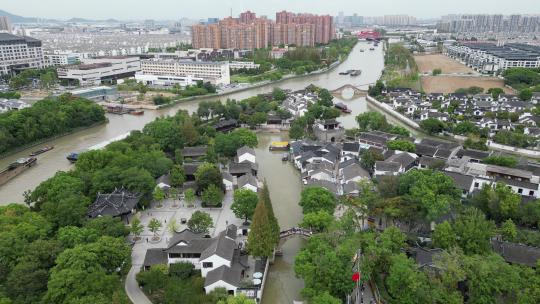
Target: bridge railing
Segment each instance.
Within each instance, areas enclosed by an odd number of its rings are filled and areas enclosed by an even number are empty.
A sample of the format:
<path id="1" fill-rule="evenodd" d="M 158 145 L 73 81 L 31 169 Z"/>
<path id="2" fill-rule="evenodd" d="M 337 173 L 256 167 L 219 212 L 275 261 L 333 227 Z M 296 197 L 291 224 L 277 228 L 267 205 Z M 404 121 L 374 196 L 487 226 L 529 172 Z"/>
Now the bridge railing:
<path id="1" fill-rule="evenodd" d="M 313 234 L 311 230 L 306 229 L 297 227 L 293 228 L 283 231 L 280 232 L 280 238 L 284 238 L 293 235 L 299 235 L 307 237 L 309 237 Z"/>

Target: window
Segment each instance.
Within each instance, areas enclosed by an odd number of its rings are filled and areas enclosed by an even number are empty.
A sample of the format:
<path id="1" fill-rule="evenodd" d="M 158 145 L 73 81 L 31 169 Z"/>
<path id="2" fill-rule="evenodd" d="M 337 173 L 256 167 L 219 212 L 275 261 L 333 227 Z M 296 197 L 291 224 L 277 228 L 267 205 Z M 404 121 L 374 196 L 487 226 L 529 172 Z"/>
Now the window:
<path id="1" fill-rule="evenodd" d="M 203 268 L 211 268 L 213 267 L 213 263 L 211 262 L 203 262 Z"/>
<path id="2" fill-rule="evenodd" d="M 479 183 L 477 182 L 475 182 L 474 187 L 477 188 L 479 187 Z"/>
<path id="3" fill-rule="evenodd" d="M 519 188 L 518 191 L 519 194 L 522 194 L 523 193 L 523 189 Z"/>
<path id="4" fill-rule="evenodd" d="M 535 192 L 531 190 L 529 192 L 529 196 L 534 196 L 535 194 Z"/>

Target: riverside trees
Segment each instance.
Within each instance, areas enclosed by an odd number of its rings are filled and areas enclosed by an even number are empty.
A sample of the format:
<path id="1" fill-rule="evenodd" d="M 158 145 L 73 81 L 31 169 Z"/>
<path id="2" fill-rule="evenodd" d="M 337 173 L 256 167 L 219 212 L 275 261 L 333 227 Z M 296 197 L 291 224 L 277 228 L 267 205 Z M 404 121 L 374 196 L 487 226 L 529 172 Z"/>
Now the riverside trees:
<path id="1" fill-rule="evenodd" d="M 19 111 L 10 111 L 0 114 L 0 153 L 6 152 L 15 148 L 71 131 L 77 128 L 89 126 L 106 120 L 103 109 L 95 103 L 85 99 L 74 97 L 70 95 L 63 95 L 57 98 L 47 98 L 37 102 L 30 107 Z"/>

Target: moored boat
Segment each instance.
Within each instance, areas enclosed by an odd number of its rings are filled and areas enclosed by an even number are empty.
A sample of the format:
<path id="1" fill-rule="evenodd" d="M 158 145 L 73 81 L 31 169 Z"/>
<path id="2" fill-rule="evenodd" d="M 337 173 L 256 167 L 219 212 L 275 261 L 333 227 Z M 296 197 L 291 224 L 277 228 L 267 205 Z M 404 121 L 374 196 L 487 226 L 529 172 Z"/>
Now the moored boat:
<path id="1" fill-rule="evenodd" d="M 31 153 L 30 155 L 31 157 L 36 156 L 40 154 L 44 153 L 53 149 L 55 147 L 53 146 L 47 146 L 45 147 L 44 147 Z"/>
<path id="2" fill-rule="evenodd" d="M 338 109 L 344 113 L 351 113 L 352 111 L 344 104 L 340 102 L 339 102 L 334 105 L 334 107 Z"/>
<path id="3" fill-rule="evenodd" d="M 139 115 L 144 115 L 144 110 L 136 110 L 129 112 L 129 114 L 134 115 L 141 116 Z"/>
<path id="4" fill-rule="evenodd" d="M 33 157 L 28 157 L 30 158 L 23 158 L 19 159 L 13 163 L 12 163 L 5 169 L 0 172 L 0 185 L 2 185 L 6 183 L 11 179 L 18 175 L 27 169 L 33 166 L 37 162 L 37 158 Z"/>
<path id="5" fill-rule="evenodd" d="M 285 141 L 281 142 L 272 142 L 269 148 L 270 151 L 288 151 L 290 146 L 289 147 L 289 142 Z"/>
<path id="6" fill-rule="evenodd" d="M 73 152 L 71 153 L 66 157 L 71 163 L 75 163 L 78 159 L 79 155 L 79 153 Z"/>

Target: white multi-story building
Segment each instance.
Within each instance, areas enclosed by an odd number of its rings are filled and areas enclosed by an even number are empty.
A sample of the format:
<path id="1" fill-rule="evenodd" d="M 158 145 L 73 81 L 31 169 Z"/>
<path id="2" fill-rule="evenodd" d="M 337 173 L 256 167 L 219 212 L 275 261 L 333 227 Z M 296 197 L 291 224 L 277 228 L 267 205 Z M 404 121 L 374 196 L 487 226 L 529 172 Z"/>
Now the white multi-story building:
<path id="1" fill-rule="evenodd" d="M 7 75 L 12 74 L 19 70 L 34 68 L 44 68 L 44 60 L 41 41 L 33 38 L 16 36 L 8 33 L 0 33 L 0 75 Z"/>
<path id="2" fill-rule="evenodd" d="M 254 62 L 242 61 L 232 61 L 229 63 L 231 71 L 232 70 L 245 69 L 256 69 L 260 67 L 260 64 L 255 64 Z"/>
<path id="3" fill-rule="evenodd" d="M 230 67 L 228 62 L 201 62 L 178 60 L 151 59 L 142 61 L 141 64 L 142 74 L 148 75 L 167 76 L 180 76 L 185 77 L 189 76 L 202 79 L 206 82 L 210 82 L 215 85 L 226 84 L 230 84 Z"/>
<path id="4" fill-rule="evenodd" d="M 203 78 L 194 77 L 190 75 L 185 76 L 163 75 L 145 74 L 141 72 L 135 73 L 135 78 L 137 82 L 142 83 L 146 85 L 166 87 L 171 87 L 177 85 L 184 87 L 189 86 L 196 85 L 198 81 L 204 81 Z"/>
<path id="5" fill-rule="evenodd" d="M 472 43 L 453 46 L 448 46 L 445 51 L 448 56 L 460 61 L 480 72 L 489 73 L 499 73 L 509 68 L 521 67 L 526 68 L 536 68 L 540 67 L 540 47 L 536 46 L 514 43 L 503 46 L 498 46 L 494 44 L 486 43 Z"/>
<path id="6" fill-rule="evenodd" d="M 104 81 L 110 81 L 134 76 L 136 72 L 141 71 L 141 59 L 137 56 L 117 56 L 113 57 L 107 56 L 105 57 L 100 57 L 83 59 L 83 63 L 82 64 L 60 67 L 57 69 L 58 77 L 61 79 L 78 80 L 80 85 L 98 85 Z"/>
<path id="7" fill-rule="evenodd" d="M 48 66 L 57 66 L 72 65 L 76 64 L 81 60 L 81 56 L 79 54 L 73 53 L 55 53 L 53 54 L 45 54 L 44 56 L 45 60 L 45 64 Z"/>

